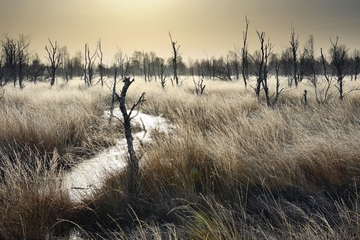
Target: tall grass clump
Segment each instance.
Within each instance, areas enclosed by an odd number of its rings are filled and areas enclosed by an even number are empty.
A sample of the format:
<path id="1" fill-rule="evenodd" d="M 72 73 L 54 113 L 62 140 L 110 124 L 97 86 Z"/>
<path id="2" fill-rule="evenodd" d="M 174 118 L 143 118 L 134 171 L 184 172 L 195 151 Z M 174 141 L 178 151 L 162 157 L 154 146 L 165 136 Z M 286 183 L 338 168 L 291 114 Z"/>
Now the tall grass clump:
<path id="1" fill-rule="evenodd" d="M 318 104 L 314 95 L 309 92 L 306 104 L 302 101 L 303 90 L 309 87 L 300 83 L 298 88 L 285 91 L 274 107 L 268 108 L 262 98 L 257 99 L 251 88 L 245 89 L 240 82 L 205 81 L 206 89 L 202 95 L 196 95 L 191 81 L 184 80 L 179 87 L 168 86 L 163 89 L 159 83 L 136 81 L 127 94 L 128 105 L 137 101 L 140 94 L 146 91 L 147 99 L 140 110 L 146 113 L 165 117 L 173 126 L 165 133 L 156 129 L 149 132 L 152 142 L 140 142 L 137 151 L 140 160 L 139 193 L 136 197 L 129 196 L 126 187 L 126 169 L 103 176 L 102 184 L 80 202 L 74 202 L 60 185 L 64 168 L 88 157 L 112 144 L 114 139 L 121 136 L 121 121 L 109 126 L 102 113 L 109 107 L 111 94 L 109 89 L 80 87 L 75 82 L 51 88 L 41 84 L 28 86 L 22 91 L 9 88 L 0 103 L 0 239 L 42 239 L 68 236 L 72 232 L 76 232 L 86 238 L 103 239 L 343 239 L 359 239 L 360 220 L 359 199 L 360 155 L 358 150 L 360 146 L 360 95 L 356 92 L 346 96 L 342 101 L 334 98 L 323 104 Z"/>
<path id="2" fill-rule="evenodd" d="M 156 239 L 261 239 L 355 238 L 359 236 L 358 184 L 360 175 L 359 134 L 360 126 L 359 95 L 355 92 L 341 101 L 334 99 L 326 104 L 317 104 L 309 93 L 307 106 L 302 101 L 302 90 L 307 86 L 300 86 L 298 90 L 285 91 L 274 108 L 269 108 L 262 102 L 256 99 L 252 90 L 241 88 L 239 83 L 208 81 L 206 90 L 202 96 L 195 95 L 189 86 L 161 89 L 150 84 L 139 86 L 134 93 L 146 91 L 148 100 L 144 103 L 142 111 L 157 115 L 163 115 L 177 127 L 168 133 L 152 132 L 153 141 L 143 147 L 140 175 L 141 190 L 137 201 L 128 203 L 124 188 L 124 172 L 112 174 L 105 179 L 104 186 L 95 193 L 90 205 L 99 213 L 97 222 L 112 229 L 104 232 L 126 239 L 136 236 L 136 239 L 146 239 L 150 236 Z"/>
<path id="3" fill-rule="evenodd" d="M 75 80 L 68 84 L 57 85 L 50 88 L 44 82 L 33 85 L 29 84 L 22 90 L 6 86 L 6 93 L 0 102 L 0 239 L 49 239 L 68 236 L 71 231 L 82 232 L 76 222 L 87 223 L 91 221 L 92 211 L 81 203 L 74 201 L 62 184 L 62 178 L 65 171 L 78 162 L 90 157 L 100 150 L 114 144 L 116 138 L 122 135 L 119 124 L 109 126 L 107 119 L 103 116 L 110 100 L 109 90 L 98 87 L 88 88 L 81 87 Z"/>
<path id="4" fill-rule="evenodd" d="M 57 236 L 66 236 L 77 226 L 71 223 L 82 217 L 79 214 L 85 206 L 71 201 L 68 193 L 61 189 L 61 172 L 58 168 L 59 155 L 55 152 L 51 156 L 49 165 L 45 165 L 42 158 L 30 153 L 26 156 L 23 155 L 10 158 L 3 151 L 0 154 L 2 177 L 0 185 L 0 239 L 50 239 Z M 23 161 L 29 161 L 33 162 L 31 167 L 25 165 Z"/>
<path id="5" fill-rule="evenodd" d="M 27 154 L 23 149 L 30 150 L 45 156 L 51 156 L 51 153 L 56 149 L 59 155 L 68 157 L 63 157 L 60 164 L 71 165 L 77 157 L 88 157 L 94 154 L 97 148 L 103 148 L 113 144 L 112 130 L 106 125 L 106 121 L 101 118 L 108 99 L 107 92 L 98 87 L 96 91 L 91 89 L 85 90 L 78 88 L 68 86 L 49 88 L 40 83 L 36 85 L 29 85 L 23 90 L 14 89 L 10 87 L 6 90 L 6 94 L 0 102 L 0 144 L 3 152 L 13 156 L 14 152 Z"/>

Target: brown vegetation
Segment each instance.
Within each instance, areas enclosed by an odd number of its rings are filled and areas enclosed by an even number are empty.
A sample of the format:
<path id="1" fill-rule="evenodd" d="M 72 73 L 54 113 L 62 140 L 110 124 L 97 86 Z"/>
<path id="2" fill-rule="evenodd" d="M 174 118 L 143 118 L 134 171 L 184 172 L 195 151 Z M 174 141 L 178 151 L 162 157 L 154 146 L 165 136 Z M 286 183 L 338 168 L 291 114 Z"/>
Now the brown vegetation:
<path id="1" fill-rule="evenodd" d="M 66 193 L 58 187 L 62 170 L 58 166 L 68 152 L 77 147 L 89 148 L 89 151 L 96 152 L 96 141 L 100 146 L 119 136 L 118 129 L 106 127 L 107 121 L 100 116 L 110 103 L 111 92 L 93 88 L 80 90 L 67 87 L 66 91 L 59 89 L 39 89 L 39 86 L 23 91 L 7 90 L 4 98 L 0 102 L 0 110 L 7 114 L 1 121 L 3 144 L 15 139 L 17 143 L 26 143 L 27 158 L 17 157 L 8 158 L 9 148 L 2 146 L 2 160 L 3 182 L 0 186 L 0 238 L 42 238 L 69 233 L 73 229 L 77 229 L 85 238 L 154 239 L 316 239 L 346 239 L 359 237 L 360 221 L 358 186 L 360 173 L 359 96 L 355 91 L 341 101 L 336 97 L 324 104 L 318 104 L 313 93 L 309 91 L 306 107 L 301 100 L 305 86 L 302 81 L 296 90 L 284 91 L 275 108 L 268 108 L 263 100 L 258 101 L 251 89 L 245 89 L 240 82 L 205 81 L 207 90 L 201 95 L 194 94 L 192 80 L 185 80 L 183 86 L 163 89 L 160 84 L 135 81 L 127 96 L 128 103 L 134 103 L 142 92 L 146 92 L 147 100 L 142 107 L 142 111 L 154 115 L 162 115 L 177 127 L 167 134 L 153 131 L 151 143 L 143 145 L 139 168 L 140 192 L 130 203 L 126 190 L 126 171 L 113 173 L 105 177 L 103 186 L 80 203 L 71 202 Z M 23 161 L 33 161 L 31 169 L 23 167 Z M 42 159 L 48 153 L 50 157 L 47 166 L 43 165 Z M 31 91 L 38 91 L 36 99 L 29 96 Z"/>

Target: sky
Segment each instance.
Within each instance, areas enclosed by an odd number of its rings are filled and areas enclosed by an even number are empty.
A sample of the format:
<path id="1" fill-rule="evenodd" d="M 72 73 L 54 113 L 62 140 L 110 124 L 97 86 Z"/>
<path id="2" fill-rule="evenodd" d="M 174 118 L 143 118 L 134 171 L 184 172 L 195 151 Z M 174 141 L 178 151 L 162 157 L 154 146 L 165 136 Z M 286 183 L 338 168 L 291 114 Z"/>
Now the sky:
<path id="1" fill-rule="evenodd" d="M 314 35 L 315 45 L 317 49 L 321 47 L 327 51 L 330 47 L 330 38 L 335 39 L 338 35 L 340 44 L 345 44 L 349 49 L 360 49 L 360 0 L 354 0 L 0 0 L 0 34 L 7 34 L 14 37 L 23 34 L 31 36 L 30 51 L 38 53 L 40 58 L 45 60 L 45 46 L 50 38 L 53 42 L 57 41 L 60 46 L 66 46 L 72 57 L 76 51 L 83 50 L 85 44 L 89 44 L 91 52 L 95 50 L 97 41 L 101 39 L 105 62 L 110 65 L 115 54 L 119 48 L 130 57 L 135 50 L 148 52 L 153 51 L 159 56 L 165 58 L 171 57 L 171 47 L 168 32 L 180 46 L 180 52 L 185 62 L 190 58 L 196 59 L 225 56 L 229 51 L 242 46 L 243 31 L 245 30 L 245 15 L 250 22 L 248 35 L 249 53 L 259 49 L 259 42 L 256 31 L 265 32 L 265 36 L 274 46 L 274 51 L 279 53 L 289 45 L 291 29 L 294 28 L 302 47 L 310 34 Z"/>

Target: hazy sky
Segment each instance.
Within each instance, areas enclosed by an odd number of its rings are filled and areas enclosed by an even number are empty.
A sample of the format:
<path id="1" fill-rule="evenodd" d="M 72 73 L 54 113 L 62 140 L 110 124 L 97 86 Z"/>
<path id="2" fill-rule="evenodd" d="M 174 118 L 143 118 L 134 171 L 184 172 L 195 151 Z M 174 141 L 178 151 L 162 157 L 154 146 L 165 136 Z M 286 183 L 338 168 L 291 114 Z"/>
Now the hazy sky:
<path id="1" fill-rule="evenodd" d="M 275 46 L 275 51 L 279 52 L 288 45 L 291 28 L 293 25 L 302 46 L 309 34 L 314 34 L 316 48 L 322 47 L 327 50 L 330 46 L 329 38 L 340 37 L 339 43 L 343 43 L 352 49 L 360 49 L 360 0 L 354 0 L 0 0 L 0 34 L 6 33 L 16 37 L 20 33 L 31 35 L 31 50 L 38 53 L 42 60 L 46 53 L 44 48 L 49 38 L 62 46 L 66 45 L 72 56 L 77 50 L 83 51 L 85 42 L 90 44 L 90 49 L 95 50 L 97 40 L 101 37 L 105 58 L 110 63 L 119 46 L 124 52 L 131 56 L 134 50 L 154 51 L 160 56 L 166 58 L 171 56 L 171 48 L 168 31 L 170 31 L 174 39 L 181 45 L 180 50 L 185 61 L 189 58 L 204 58 L 214 56 L 226 55 L 228 51 L 242 45 L 242 36 L 245 26 L 245 14 L 250 21 L 249 30 L 249 49 L 251 53 L 258 48 L 259 42 L 255 31 L 266 31 L 266 36 Z"/>

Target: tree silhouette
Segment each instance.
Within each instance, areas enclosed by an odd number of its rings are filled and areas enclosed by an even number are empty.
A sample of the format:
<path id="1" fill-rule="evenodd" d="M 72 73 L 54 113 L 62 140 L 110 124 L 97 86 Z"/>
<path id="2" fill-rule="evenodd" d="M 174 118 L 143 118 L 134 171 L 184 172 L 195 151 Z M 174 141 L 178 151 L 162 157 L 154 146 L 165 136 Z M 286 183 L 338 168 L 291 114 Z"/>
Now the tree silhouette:
<path id="1" fill-rule="evenodd" d="M 55 41 L 55 45 L 51 42 L 50 38 L 48 39 L 50 46 L 45 46 L 45 50 L 47 51 L 48 55 L 46 58 L 47 58 L 49 66 L 48 64 L 47 68 L 48 72 L 49 73 L 51 78 L 50 83 L 51 86 L 53 86 L 55 82 L 56 73 L 57 69 L 61 66 L 61 54 L 59 50 L 59 46 L 57 42 L 58 41 Z"/>
<path id="2" fill-rule="evenodd" d="M 169 31 L 169 35 L 172 47 L 172 52 L 173 56 L 172 58 L 173 72 L 173 76 L 175 81 L 177 85 L 179 84 L 178 73 L 177 74 L 178 69 L 178 65 L 179 49 L 181 45 L 177 45 L 177 42 L 174 42 L 170 33 Z"/>

